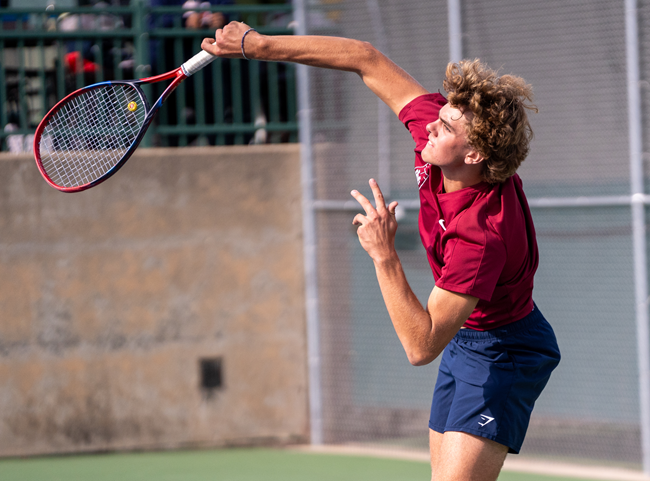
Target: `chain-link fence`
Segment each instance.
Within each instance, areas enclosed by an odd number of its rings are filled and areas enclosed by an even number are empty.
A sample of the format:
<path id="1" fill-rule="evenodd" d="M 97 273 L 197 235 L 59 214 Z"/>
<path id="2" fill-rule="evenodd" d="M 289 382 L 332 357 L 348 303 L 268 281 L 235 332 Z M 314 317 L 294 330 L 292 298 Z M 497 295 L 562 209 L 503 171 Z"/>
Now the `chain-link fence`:
<path id="1" fill-rule="evenodd" d="M 533 85 L 539 113 L 530 115 L 535 136 L 529 157 L 520 170 L 536 224 L 541 258 L 533 297 L 557 333 L 563 359 L 536 406 L 522 454 L 591 459 L 641 465 L 642 457 L 632 221 L 630 202 L 615 202 L 616 196 L 631 196 L 625 1 L 604 0 L 492 0 L 463 0 L 461 11 L 463 57 L 480 58 L 501 72 L 520 75 Z M 410 135 L 393 114 L 386 111 L 355 75 L 333 71 L 310 69 L 316 206 L 323 438 L 325 442 L 368 442 L 425 449 L 429 409 L 438 364 L 415 368 L 409 365 L 387 315 L 369 256 L 360 247 L 352 226 L 349 191 L 354 188 L 369 196 L 368 178 L 377 177 L 387 196 L 411 207 L 400 222 L 396 243 L 410 283 L 424 303 L 434 283 L 417 230 L 417 191 L 413 169 L 413 147 Z M 308 33 L 346 36 L 371 41 L 431 91 L 440 91 L 450 49 L 447 1 L 437 0 L 312 0 L 308 7 Z M 650 64 L 649 0 L 638 3 L 639 55 L 644 128 L 648 124 Z M 603 197 L 599 203 L 582 201 Z"/>

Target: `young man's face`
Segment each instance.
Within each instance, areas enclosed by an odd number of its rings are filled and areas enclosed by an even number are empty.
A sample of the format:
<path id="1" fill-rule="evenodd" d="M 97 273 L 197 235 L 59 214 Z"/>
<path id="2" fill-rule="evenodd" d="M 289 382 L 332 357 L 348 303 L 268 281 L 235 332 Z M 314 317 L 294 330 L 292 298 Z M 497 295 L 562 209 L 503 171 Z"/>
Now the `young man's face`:
<path id="1" fill-rule="evenodd" d="M 472 112 L 467 109 L 463 111 L 453 107 L 448 103 L 442 107 L 439 113 L 439 119 L 427 125 L 428 136 L 429 140 L 422 152 L 422 159 L 426 162 L 442 168 L 456 168 L 464 165 L 466 156 L 474 150 L 467 143 L 466 126 L 467 122 L 471 120 Z"/>

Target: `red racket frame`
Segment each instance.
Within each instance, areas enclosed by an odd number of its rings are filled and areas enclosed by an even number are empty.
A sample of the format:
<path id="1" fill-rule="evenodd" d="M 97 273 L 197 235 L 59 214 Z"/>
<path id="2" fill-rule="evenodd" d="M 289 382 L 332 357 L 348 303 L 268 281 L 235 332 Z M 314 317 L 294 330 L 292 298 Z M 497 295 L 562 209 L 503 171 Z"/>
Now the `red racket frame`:
<path id="1" fill-rule="evenodd" d="M 58 102 L 46 115 L 39 124 L 35 132 L 33 148 L 35 158 L 38 169 L 48 184 L 59 191 L 70 193 L 86 190 L 99 184 L 111 177 L 126 163 L 140 143 L 153 119 L 163 103 L 182 81 L 190 76 L 183 65 L 172 71 L 155 76 L 135 80 L 102 82 L 84 87 L 70 94 Z M 74 98 L 92 89 L 112 84 L 127 84 L 134 87 L 144 102 L 146 114 L 144 122 L 134 141 L 118 163 L 103 175 L 91 182 L 79 186 L 69 187 L 60 186 L 54 182 L 46 172 L 41 161 L 40 148 L 40 141 L 44 130 L 50 119 L 59 111 L 61 107 Z M 150 107 L 140 85 L 145 84 L 151 84 L 173 79 L 169 86 L 163 92 L 154 105 Z"/>

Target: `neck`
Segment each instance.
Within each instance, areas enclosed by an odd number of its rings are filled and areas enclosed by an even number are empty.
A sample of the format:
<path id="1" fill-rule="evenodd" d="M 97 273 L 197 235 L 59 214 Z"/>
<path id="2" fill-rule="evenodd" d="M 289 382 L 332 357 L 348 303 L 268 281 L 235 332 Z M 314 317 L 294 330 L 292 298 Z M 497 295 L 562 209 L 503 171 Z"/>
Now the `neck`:
<path id="1" fill-rule="evenodd" d="M 472 171 L 468 172 L 466 171 L 459 175 L 459 173 L 447 172 L 443 170 L 443 184 L 446 193 L 450 193 L 481 183 L 483 180 L 481 173 Z"/>

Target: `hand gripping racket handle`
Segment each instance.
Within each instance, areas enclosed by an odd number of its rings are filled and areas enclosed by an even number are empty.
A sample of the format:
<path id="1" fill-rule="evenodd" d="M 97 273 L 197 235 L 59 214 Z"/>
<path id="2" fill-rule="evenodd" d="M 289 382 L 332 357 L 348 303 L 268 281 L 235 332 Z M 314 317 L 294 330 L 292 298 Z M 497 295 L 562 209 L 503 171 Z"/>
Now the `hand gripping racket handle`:
<path id="1" fill-rule="evenodd" d="M 184 72 L 188 77 L 199 71 L 209 64 L 214 61 L 217 57 L 203 50 L 194 56 L 183 64 L 182 68 Z"/>

